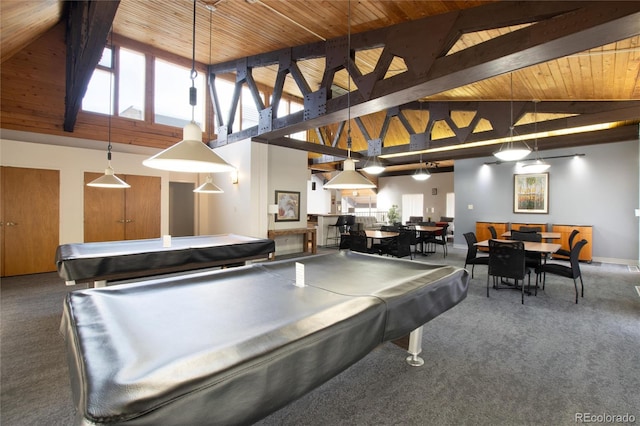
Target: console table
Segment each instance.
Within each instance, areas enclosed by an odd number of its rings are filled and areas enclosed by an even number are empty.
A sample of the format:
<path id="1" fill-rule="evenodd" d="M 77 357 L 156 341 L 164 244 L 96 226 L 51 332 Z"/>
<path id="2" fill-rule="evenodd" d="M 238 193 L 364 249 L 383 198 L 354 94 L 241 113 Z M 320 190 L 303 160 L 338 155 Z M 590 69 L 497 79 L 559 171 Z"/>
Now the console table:
<path id="1" fill-rule="evenodd" d="M 312 228 L 309 227 L 305 228 L 296 228 L 288 229 L 268 230 L 268 238 L 275 240 L 275 238 L 279 236 L 298 235 L 303 235 L 303 252 L 309 252 L 309 251 L 313 254 L 317 254 L 317 247 L 316 228 L 314 227 Z M 275 259 L 275 250 L 271 255 L 271 260 Z"/>

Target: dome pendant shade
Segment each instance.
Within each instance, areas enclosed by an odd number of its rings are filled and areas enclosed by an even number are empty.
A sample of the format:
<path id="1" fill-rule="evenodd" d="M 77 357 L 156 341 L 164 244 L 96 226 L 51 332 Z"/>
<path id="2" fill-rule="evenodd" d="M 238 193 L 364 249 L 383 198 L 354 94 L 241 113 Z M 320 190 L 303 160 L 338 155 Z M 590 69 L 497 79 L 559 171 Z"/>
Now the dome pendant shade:
<path id="1" fill-rule="evenodd" d="M 193 190 L 193 192 L 198 193 L 206 193 L 210 194 L 215 193 L 223 193 L 224 191 L 213 183 L 212 180 L 211 176 L 207 176 L 205 183 L 204 183 L 197 188 Z"/>
<path id="2" fill-rule="evenodd" d="M 235 168 L 220 157 L 210 148 L 202 142 L 202 132 L 199 126 L 192 121 L 183 128 L 183 140 L 148 159 L 143 161 L 143 165 L 149 167 L 158 169 L 178 172 L 209 173 L 225 172 L 234 170 Z"/>
<path id="3" fill-rule="evenodd" d="M 511 143 L 507 148 L 504 149 L 504 144 L 499 151 L 494 152 L 494 156 L 503 161 L 517 161 L 522 159 L 530 154 L 531 150 L 527 146 L 523 146 L 519 148 L 514 147 Z"/>
<path id="4" fill-rule="evenodd" d="M 351 158 L 347 158 L 343 164 L 343 171 L 341 172 L 324 185 L 324 188 L 329 189 L 359 189 L 376 188 L 376 185 L 367 179 L 355 170 L 355 163 Z"/>
<path id="5" fill-rule="evenodd" d="M 525 173 L 541 173 L 549 169 L 550 165 L 543 160 L 537 159 L 535 161 L 521 166 L 520 170 Z"/>
<path id="6" fill-rule="evenodd" d="M 105 174 L 87 184 L 87 186 L 93 187 L 106 188 L 130 188 L 130 185 L 121 179 L 116 176 L 113 169 L 110 164 L 105 170 Z"/>
<path id="7" fill-rule="evenodd" d="M 371 161 L 371 162 L 368 161 L 362 169 L 362 170 L 368 174 L 377 175 L 381 173 L 385 170 L 385 168 L 375 156 Z"/>
<path id="8" fill-rule="evenodd" d="M 426 165 L 423 169 L 422 164 L 421 166 L 412 176 L 413 179 L 417 181 L 424 181 L 430 178 L 432 176 L 426 167 Z"/>

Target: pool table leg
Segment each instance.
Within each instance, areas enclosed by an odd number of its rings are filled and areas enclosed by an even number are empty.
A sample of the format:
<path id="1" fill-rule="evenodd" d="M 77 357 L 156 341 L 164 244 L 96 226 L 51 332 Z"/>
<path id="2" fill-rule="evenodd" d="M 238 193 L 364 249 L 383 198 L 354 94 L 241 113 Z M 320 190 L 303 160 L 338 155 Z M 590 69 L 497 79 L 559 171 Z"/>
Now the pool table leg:
<path id="1" fill-rule="evenodd" d="M 416 329 L 410 333 L 409 338 L 409 343 L 407 351 L 411 355 L 406 358 L 407 363 L 412 366 L 421 366 L 424 364 L 424 360 L 418 356 L 422 351 L 422 340 L 423 326 L 421 326 Z"/>

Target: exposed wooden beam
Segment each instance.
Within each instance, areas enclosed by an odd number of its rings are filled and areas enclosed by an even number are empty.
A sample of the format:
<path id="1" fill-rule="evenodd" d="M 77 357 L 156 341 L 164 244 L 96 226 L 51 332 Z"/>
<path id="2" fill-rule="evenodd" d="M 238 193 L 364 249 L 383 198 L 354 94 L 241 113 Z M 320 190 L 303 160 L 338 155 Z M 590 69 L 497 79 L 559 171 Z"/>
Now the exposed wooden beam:
<path id="1" fill-rule="evenodd" d="M 270 131 L 260 132 L 256 129 L 247 129 L 227 136 L 227 143 L 258 136 L 270 139 L 347 120 L 349 105 L 352 118 L 366 115 L 479 81 L 586 50 L 640 34 L 640 2 L 613 1 L 565 2 L 527 1 L 523 2 L 501 2 L 408 22 L 377 30 L 353 35 L 351 43 L 353 51 L 385 46 L 381 56 L 386 64 L 389 55 L 402 57 L 407 65 L 406 72 L 387 78 L 379 69 L 367 75 L 351 75 L 358 89 L 351 93 L 349 103 L 345 94 L 332 99 L 330 94 L 321 106 L 317 97 L 311 96 L 314 111 L 323 111 L 312 115 L 300 112 L 275 119 Z M 327 73 L 334 73 L 336 69 L 350 69 L 351 58 L 344 54 L 344 37 L 250 57 L 245 60 L 252 67 L 277 64 L 284 67 L 283 58 L 292 63 L 308 58 L 325 56 L 327 61 Z M 479 29 L 494 28 L 526 22 L 533 24 L 449 55 L 446 54 L 453 41 L 463 33 Z M 213 72 L 232 72 L 240 61 L 210 66 Z M 321 87 L 327 94 L 331 93 L 330 87 Z M 322 84 L 328 84 L 332 79 L 324 78 Z"/>
<path id="2" fill-rule="evenodd" d="M 94 1 L 82 0 L 69 2 L 66 37 L 67 43 L 65 113 L 63 127 L 66 132 L 73 132 L 79 110 L 93 72 L 101 58 L 120 0 L 106 1 Z"/>

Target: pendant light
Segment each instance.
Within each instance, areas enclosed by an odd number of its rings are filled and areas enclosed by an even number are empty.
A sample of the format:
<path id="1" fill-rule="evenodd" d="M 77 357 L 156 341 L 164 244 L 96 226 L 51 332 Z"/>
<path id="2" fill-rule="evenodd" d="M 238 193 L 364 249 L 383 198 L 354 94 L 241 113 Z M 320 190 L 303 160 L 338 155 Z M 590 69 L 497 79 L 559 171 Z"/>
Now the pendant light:
<path id="1" fill-rule="evenodd" d="M 412 176 L 413 179 L 417 181 L 424 181 L 430 178 L 432 176 L 431 175 L 426 166 L 422 161 L 422 154 L 420 154 L 420 166 Z"/>
<path id="2" fill-rule="evenodd" d="M 209 194 L 218 193 L 223 193 L 224 191 L 213 183 L 211 174 L 206 177 L 205 183 L 204 183 L 197 188 L 193 190 L 193 192 L 198 193 L 205 193 Z"/>
<path id="3" fill-rule="evenodd" d="M 130 188 L 130 185 L 116 176 L 111 165 L 111 159 L 112 157 L 111 152 L 112 148 L 111 141 L 111 119 L 113 111 L 112 100 L 113 93 L 112 92 L 112 87 L 113 73 L 111 73 L 109 77 L 110 81 L 109 88 L 109 100 L 108 123 L 108 150 L 107 155 L 108 165 L 105 170 L 105 174 L 87 184 L 86 186 L 102 188 Z M 113 31 L 111 31 L 111 54 L 113 59 Z M 113 60 L 110 62 L 113 64 Z"/>
<path id="4" fill-rule="evenodd" d="M 375 175 L 377 175 L 381 173 L 385 170 L 385 168 L 382 164 L 377 157 L 369 157 L 362 170 L 368 174 Z"/>
<path id="5" fill-rule="evenodd" d="M 331 189 L 359 189 L 376 188 L 376 185 L 359 173 L 355 171 L 355 162 L 351 158 L 351 127 L 350 122 L 351 118 L 350 111 L 350 77 L 347 64 L 346 68 L 347 72 L 347 105 L 348 109 L 347 128 L 347 141 L 348 157 L 343 163 L 343 171 L 341 172 L 324 185 L 324 188 Z M 351 2 L 349 0 L 348 5 L 348 24 L 347 47 L 347 55 L 346 60 L 350 62 L 351 54 Z"/>
<path id="6" fill-rule="evenodd" d="M 550 165 L 542 159 L 540 158 L 538 149 L 537 138 L 537 103 L 540 101 L 536 99 L 533 100 L 534 104 L 534 135 L 535 133 L 534 146 L 535 160 L 531 162 L 521 165 L 520 170 L 524 173 L 541 173 L 549 169 Z"/>
<path id="7" fill-rule="evenodd" d="M 192 191 L 195 193 L 213 194 L 224 193 L 224 191 L 213 183 L 213 177 L 210 173 L 206 178 L 205 182 L 201 185 Z M 209 32 L 210 36 L 209 41 L 209 63 L 211 63 L 211 54 L 212 44 L 211 40 L 212 26 L 212 17 L 213 9 L 211 8 L 209 9 L 210 13 L 209 20 L 210 21 Z M 210 131 L 212 127 L 213 127 L 211 122 L 207 127 L 208 139 L 211 140 Z"/>
<path id="8" fill-rule="evenodd" d="M 193 1 L 193 50 L 191 76 L 192 84 L 189 94 L 190 105 L 192 106 L 192 120 L 183 128 L 183 140 L 148 159 L 143 161 L 144 166 L 164 170 L 180 172 L 211 173 L 231 171 L 236 169 L 219 156 L 210 148 L 202 142 L 202 132 L 200 128 L 195 122 L 194 117 L 197 100 L 197 91 L 195 85 L 197 74 L 195 67 L 195 40 L 196 18 L 196 0 Z"/>
<path id="9" fill-rule="evenodd" d="M 524 142 L 514 143 L 513 138 L 514 125 L 513 116 L 513 76 L 511 72 L 510 76 L 511 80 L 511 115 L 510 128 L 509 141 L 502 144 L 499 150 L 493 153 L 494 156 L 503 161 L 515 161 L 520 160 L 530 154 L 531 150 L 529 146 Z"/>

